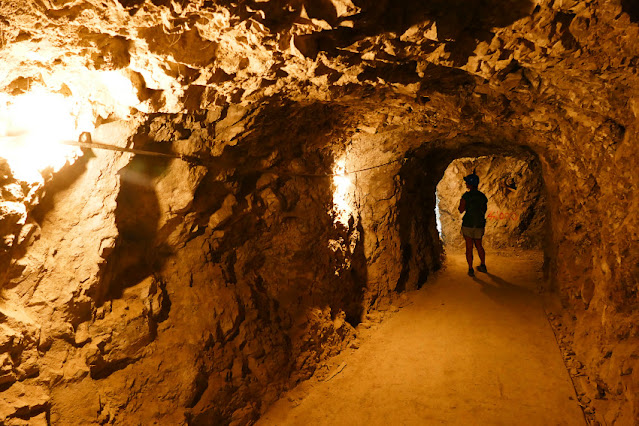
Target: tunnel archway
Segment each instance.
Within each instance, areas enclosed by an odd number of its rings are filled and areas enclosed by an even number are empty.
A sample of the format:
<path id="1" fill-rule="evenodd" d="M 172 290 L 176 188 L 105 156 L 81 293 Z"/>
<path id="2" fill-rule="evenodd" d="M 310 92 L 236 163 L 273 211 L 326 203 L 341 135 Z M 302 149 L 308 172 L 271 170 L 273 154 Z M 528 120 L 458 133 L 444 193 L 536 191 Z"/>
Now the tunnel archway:
<path id="1" fill-rule="evenodd" d="M 461 251 L 464 247 L 464 242 L 459 231 L 461 224 L 461 216 L 457 210 L 460 198 L 466 190 L 462 177 L 475 172 L 480 176 L 480 189 L 489 198 L 486 214 L 486 231 L 483 241 L 485 247 L 495 250 L 517 249 L 524 250 L 543 250 L 547 228 L 545 227 L 546 205 L 546 196 L 541 175 L 541 166 L 536 158 L 531 155 L 527 157 L 496 156 L 472 158 L 460 158 L 451 162 L 437 188 L 437 203 L 438 227 L 441 231 L 440 237 L 449 251 Z"/>
<path id="2" fill-rule="evenodd" d="M 537 220 L 535 235 L 528 235 L 535 241 L 503 241 L 499 242 L 489 239 L 489 248 L 521 247 L 541 249 L 544 254 L 545 270 L 549 267 L 554 256 L 550 243 L 551 239 L 550 215 L 545 201 L 546 191 L 541 164 L 536 153 L 526 146 L 485 144 L 470 144 L 462 147 L 434 148 L 423 147 L 410 154 L 399 172 L 401 177 L 402 195 L 398 203 L 399 213 L 398 221 L 402 243 L 402 258 L 404 262 L 402 276 L 398 289 L 413 289 L 421 287 L 432 270 L 438 269 L 445 256 L 446 249 L 456 251 L 461 249 L 461 238 L 449 238 L 449 244 L 439 235 L 436 211 L 438 207 L 437 192 L 438 185 L 444 178 L 446 170 L 459 159 L 467 159 L 467 165 L 482 165 L 475 159 L 482 158 L 514 159 L 530 166 L 527 178 L 535 177 L 535 182 L 526 182 L 538 186 L 532 199 L 527 202 L 526 208 L 517 215 L 519 232 L 524 231 L 533 220 Z M 487 225 L 496 232 L 502 233 L 500 239 L 508 239 L 508 232 L 497 228 L 500 220 L 512 221 L 512 215 L 506 216 L 504 212 L 496 209 L 501 205 L 491 203 L 492 210 L 487 212 L 494 223 Z M 504 202 L 504 182 L 497 182 L 497 174 L 501 178 L 503 173 L 499 172 L 489 181 L 491 185 L 500 187 L 490 189 L 499 202 Z M 451 217 L 455 214 L 459 199 L 447 200 L 446 208 L 452 212 Z M 459 234 L 460 230 L 455 228 L 451 222 L 447 227 L 448 232 Z M 455 197 L 460 196 L 460 184 L 455 193 Z M 534 218 L 535 214 L 539 209 L 541 214 Z M 490 167 L 486 164 L 485 169 L 487 173 Z M 458 222 L 454 226 L 461 226 Z"/>

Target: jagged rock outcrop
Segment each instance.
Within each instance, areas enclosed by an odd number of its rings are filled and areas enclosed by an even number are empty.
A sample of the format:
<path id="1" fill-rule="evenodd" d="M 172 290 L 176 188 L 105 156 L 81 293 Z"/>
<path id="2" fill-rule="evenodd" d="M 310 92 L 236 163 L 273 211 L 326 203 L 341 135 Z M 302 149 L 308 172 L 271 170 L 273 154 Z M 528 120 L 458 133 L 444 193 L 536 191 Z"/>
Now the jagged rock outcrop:
<path id="1" fill-rule="evenodd" d="M 630 425 L 639 415 L 637 381 L 637 249 L 637 136 L 639 132 L 639 30 L 637 8 L 627 1 L 515 1 L 507 9 L 490 1 L 407 2 L 342 1 L 312 2 L 103 1 L 65 0 L 53 2 L 3 1 L 0 7 L 0 86 L 3 104 L 36 87 L 63 95 L 94 122 L 93 140 L 126 148 L 180 153 L 188 162 L 94 149 L 54 175 L 50 169 L 38 182 L 21 180 L 3 161 L 0 165 L 0 360 L 1 422 L 68 423 L 250 423 L 281 390 L 310 375 L 318 364 L 348 342 L 365 312 L 388 305 L 398 291 L 419 287 L 440 263 L 441 249 L 434 219 L 435 188 L 451 161 L 462 156 L 521 155 L 532 150 L 538 157 L 547 194 L 548 243 L 544 244 L 548 279 L 562 298 L 576 358 L 580 360 L 594 403 L 589 420 Z M 0 138 L 15 138 L 1 113 Z"/>

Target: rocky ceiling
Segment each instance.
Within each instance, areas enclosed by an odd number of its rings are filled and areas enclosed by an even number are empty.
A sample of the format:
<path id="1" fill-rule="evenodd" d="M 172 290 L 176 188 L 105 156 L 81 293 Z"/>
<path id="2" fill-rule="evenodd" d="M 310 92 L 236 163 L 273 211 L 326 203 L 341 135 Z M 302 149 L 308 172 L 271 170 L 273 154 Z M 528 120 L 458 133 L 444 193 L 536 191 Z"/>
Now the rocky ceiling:
<path id="1" fill-rule="evenodd" d="M 15 94 L 37 85 L 92 100 L 98 114 L 108 115 L 119 101 L 145 112 L 175 112 L 217 105 L 260 102 L 275 95 L 300 100 L 335 100 L 363 90 L 386 89 L 417 99 L 428 96 L 434 87 L 455 89 L 464 84 L 486 85 L 509 98 L 524 96 L 570 113 L 571 109 L 592 110 L 617 118 L 611 98 L 629 97 L 628 88 L 636 87 L 638 52 L 637 8 L 630 1 L 518 0 L 383 1 L 343 0 L 293 1 L 101 1 L 32 1 L 6 0 L 0 7 L 0 78 L 2 91 Z M 136 90 L 137 101 L 107 83 L 102 94 L 96 85 L 96 71 L 120 73 L 130 79 Z"/>

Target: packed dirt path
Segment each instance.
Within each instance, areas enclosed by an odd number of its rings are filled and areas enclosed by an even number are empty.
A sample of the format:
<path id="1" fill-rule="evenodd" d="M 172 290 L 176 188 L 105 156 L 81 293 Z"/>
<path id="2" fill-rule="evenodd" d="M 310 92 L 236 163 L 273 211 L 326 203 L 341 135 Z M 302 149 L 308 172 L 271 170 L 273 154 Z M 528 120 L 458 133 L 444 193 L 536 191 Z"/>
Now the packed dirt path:
<path id="1" fill-rule="evenodd" d="M 449 255 L 444 268 L 420 290 L 408 293 L 403 308 L 369 330 L 364 330 L 360 349 L 349 349 L 332 362 L 344 368 L 330 380 L 312 379 L 300 385 L 276 402 L 262 418 L 258 425 L 488 425 L 584 425 L 585 421 L 552 331 L 544 312 L 541 298 L 536 291 L 541 279 L 541 261 L 538 256 L 527 255 L 505 257 L 487 256 L 488 274 L 476 273 L 475 279 L 466 275 L 467 267 L 463 255 Z"/>

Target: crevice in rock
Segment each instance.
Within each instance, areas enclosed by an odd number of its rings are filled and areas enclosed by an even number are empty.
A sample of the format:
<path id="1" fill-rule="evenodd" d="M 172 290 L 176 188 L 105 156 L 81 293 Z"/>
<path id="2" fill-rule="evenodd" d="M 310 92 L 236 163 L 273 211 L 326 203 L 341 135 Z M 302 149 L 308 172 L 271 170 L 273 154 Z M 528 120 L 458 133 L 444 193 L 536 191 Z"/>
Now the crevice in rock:
<path id="1" fill-rule="evenodd" d="M 631 0 L 621 0 L 622 10 L 629 15 L 630 18 L 632 22 L 639 22 L 639 5 Z"/>

